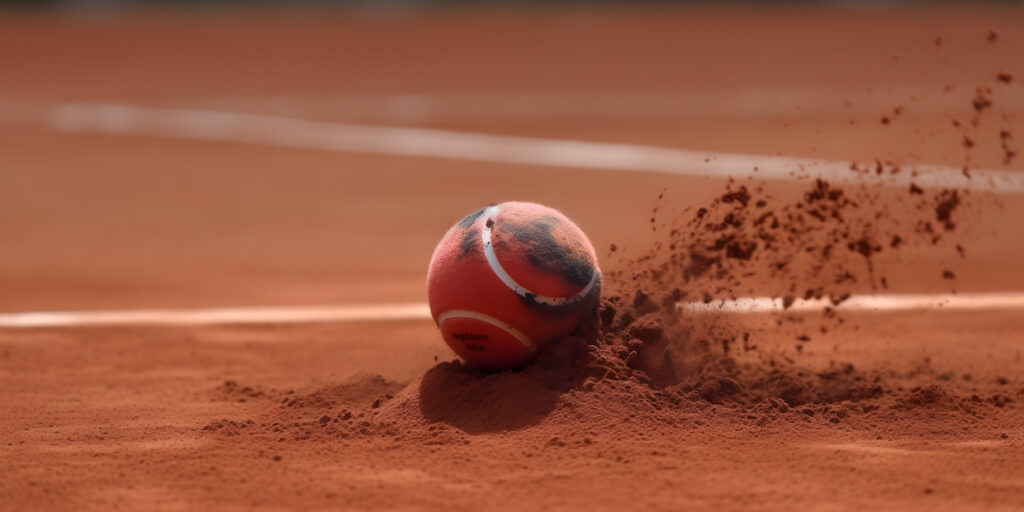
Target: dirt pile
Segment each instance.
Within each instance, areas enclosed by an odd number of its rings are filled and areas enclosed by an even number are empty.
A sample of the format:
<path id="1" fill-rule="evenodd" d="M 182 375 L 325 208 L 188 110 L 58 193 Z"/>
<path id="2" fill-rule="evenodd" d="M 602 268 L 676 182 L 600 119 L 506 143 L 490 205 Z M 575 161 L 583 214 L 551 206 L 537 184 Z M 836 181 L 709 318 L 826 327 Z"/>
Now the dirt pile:
<path id="1" fill-rule="evenodd" d="M 404 389 L 375 375 L 363 375 L 341 384 L 301 393 L 250 388 L 228 381 L 217 392 L 229 399 L 262 400 L 268 405 L 264 415 L 244 420 L 221 420 L 204 426 L 204 433 L 223 435 L 257 435 L 287 439 L 323 439 L 368 436 L 430 444 L 460 442 L 467 435 L 523 430 L 565 441 L 584 424 L 589 432 L 621 428 L 640 421 L 648 428 L 691 428 L 720 421 L 740 428 L 763 428 L 798 423 L 824 427 L 867 428 L 884 417 L 889 425 L 913 418 L 916 410 L 974 420 L 1024 398 L 1004 387 L 1002 393 L 964 394 L 948 376 L 923 365 L 908 373 L 862 368 L 838 360 L 816 366 L 802 359 L 804 345 L 825 342 L 830 331 L 856 329 L 838 307 L 853 293 L 887 288 L 885 256 L 923 248 L 962 258 L 966 251 L 954 237 L 970 194 L 959 190 L 889 189 L 864 185 L 842 188 L 817 179 L 798 191 L 770 193 L 761 185 L 730 183 L 725 191 L 707 205 L 653 226 L 664 238 L 636 257 L 617 249 L 615 269 L 607 273 L 609 294 L 573 335 L 550 342 L 535 362 L 522 371 L 487 374 L 467 368 L 458 362 L 442 362 Z M 762 315 L 737 315 L 719 307 L 724 300 L 746 295 L 777 297 L 786 309 Z M 820 312 L 795 312 L 789 307 L 798 299 L 827 299 L 831 305 Z M 708 306 L 701 312 L 679 308 L 686 303 Z M 933 276 L 935 282 L 953 284 L 942 277 L 948 270 Z"/>

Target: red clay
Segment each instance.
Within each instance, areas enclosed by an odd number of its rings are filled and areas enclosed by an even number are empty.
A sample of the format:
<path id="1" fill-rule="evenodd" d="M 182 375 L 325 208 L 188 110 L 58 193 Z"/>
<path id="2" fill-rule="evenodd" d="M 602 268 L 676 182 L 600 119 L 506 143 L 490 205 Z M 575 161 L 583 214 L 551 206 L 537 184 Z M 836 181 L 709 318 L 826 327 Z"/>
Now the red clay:
<path id="1" fill-rule="evenodd" d="M 805 181 L 771 184 L 305 151 L 241 145 L 54 132 L 39 116 L 0 123 L 0 182 L 0 244 L 0 300 L 0 311 L 423 300 L 429 254 L 451 220 L 492 200 L 527 199 L 555 206 L 579 223 L 595 243 L 609 279 L 604 303 L 580 330 L 555 342 L 524 371 L 482 375 L 456 364 L 431 322 L 235 327 L 0 330 L 0 508 L 17 510 L 256 509 L 679 510 L 802 509 L 988 510 L 1024 504 L 1023 325 L 1019 311 L 733 315 L 678 316 L 670 303 L 748 295 L 843 298 L 846 293 L 1022 290 L 1021 197 L 910 188 L 864 188 Z M 811 109 L 794 100 L 792 115 L 482 118 L 441 115 L 421 123 L 441 128 L 842 159 L 860 173 L 909 173 L 917 161 L 1015 170 L 1021 84 L 998 73 L 1015 73 L 1024 40 L 1015 26 L 1019 9 L 888 12 L 700 11 L 473 13 L 370 19 L 348 16 L 178 16 L 98 19 L 5 16 L 0 25 L 1 57 L 0 110 L 12 105 L 37 114 L 63 101 L 105 101 L 188 107 L 229 97 L 318 99 L 335 95 L 638 92 L 828 88 Z M 372 123 L 379 117 L 347 119 L 324 109 L 309 117 Z"/>

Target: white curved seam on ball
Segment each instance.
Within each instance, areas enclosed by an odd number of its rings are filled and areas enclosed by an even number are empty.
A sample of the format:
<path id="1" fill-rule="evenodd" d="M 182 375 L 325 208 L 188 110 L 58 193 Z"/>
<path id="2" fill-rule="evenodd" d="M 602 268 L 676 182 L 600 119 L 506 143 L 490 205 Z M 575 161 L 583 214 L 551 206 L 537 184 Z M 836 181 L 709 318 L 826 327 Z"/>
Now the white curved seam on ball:
<path id="1" fill-rule="evenodd" d="M 554 306 L 563 305 L 568 305 L 578 302 L 588 295 L 596 284 L 599 276 L 596 266 L 592 269 L 592 275 L 586 286 L 573 296 L 569 297 L 547 297 L 534 292 L 522 286 L 507 273 L 500 263 L 494 251 L 491 239 L 491 229 L 486 224 L 499 210 L 498 206 L 491 206 L 484 210 L 485 225 L 481 230 L 481 240 L 483 244 L 485 257 L 494 274 L 508 287 L 520 296 L 533 298 L 536 302 Z"/>
<path id="2" fill-rule="evenodd" d="M 492 325 L 502 329 L 522 343 L 527 350 L 532 354 L 536 354 L 538 350 L 531 340 L 523 333 L 509 324 L 489 315 L 469 310 L 449 310 L 439 315 L 437 321 L 438 327 L 446 321 L 453 318 L 469 318 L 481 321 Z"/>

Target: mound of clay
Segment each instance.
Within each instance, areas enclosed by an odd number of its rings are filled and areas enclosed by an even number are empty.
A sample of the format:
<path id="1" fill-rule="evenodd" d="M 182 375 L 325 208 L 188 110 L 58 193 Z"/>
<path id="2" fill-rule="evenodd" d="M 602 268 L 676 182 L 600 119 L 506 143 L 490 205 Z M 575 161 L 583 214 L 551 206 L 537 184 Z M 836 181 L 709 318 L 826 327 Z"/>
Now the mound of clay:
<path id="1" fill-rule="evenodd" d="M 366 411 L 377 408 L 402 388 L 399 384 L 388 380 L 377 374 L 364 373 L 355 375 L 338 384 L 323 387 L 304 393 L 297 393 L 294 389 L 285 391 L 243 386 L 232 380 L 226 381 L 216 389 L 217 394 L 237 401 L 258 400 L 266 404 L 267 410 L 257 421 L 253 419 L 238 420 L 222 419 L 203 426 L 204 432 L 228 435 L 271 433 L 289 433 L 298 437 L 308 437 L 313 434 L 307 427 L 313 425 L 344 424 L 366 416 Z"/>
<path id="2" fill-rule="evenodd" d="M 550 342 L 536 361 L 520 372 L 482 373 L 455 362 L 442 362 L 403 389 L 377 376 L 366 376 L 303 394 L 291 394 L 226 385 L 220 390 L 265 399 L 270 407 L 261 417 L 240 421 L 222 420 L 204 428 L 208 432 L 230 435 L 243 433 L 300 439 L 369 436 L 430 444 L 462 442 L 467 435 L 518 430 L 549 436 L 558 443 L 642 421 L 643 429 L 698 427 L 711 421 L 760 428 L 770 424 L 799 424 L 866 426 L 883 417 L 895 425 L 920 413 L 976 418 L 1015 401 L 1010 395 L 970 396 L 960 393 L 929 368 L 898 375 L 834 360 L 827 368 L 813 368 L 800 360 L 804 344 L 819 343 L 834 329 L 855 329 L 837 307 L 818 313 L 781 312 L 752 317 L 711 311 L 690 315 L 678 307 L 681 302 L 694 301 L 711 304 L 748 293 L 781 297 L 787 306 L 797 298 L 827 298 L 838 307 L 851 293 L 887 287 L 884 255 L 913 250 L 945 251 L 958 259 L 965 251 L 954 238 L 959 213 L 970 196 L 958 190 L 926 191 L 915 186 L 898 190 L 862 185 L 842 188 L 817 179 L 799 193 L 767 193 L 762 186 L 730 184 L 718 198 L 661 226 L 666 238 L 634 257 L 618 250 L 617 269 L 608 273 L 611 293 L 573 335 Z M 758 348 L 780 338 L 793 339 L 791 350 Z M 935 275 L 937 284 L 950 283 Z M 888 211 L 894 203 L 903 209 Z"/>

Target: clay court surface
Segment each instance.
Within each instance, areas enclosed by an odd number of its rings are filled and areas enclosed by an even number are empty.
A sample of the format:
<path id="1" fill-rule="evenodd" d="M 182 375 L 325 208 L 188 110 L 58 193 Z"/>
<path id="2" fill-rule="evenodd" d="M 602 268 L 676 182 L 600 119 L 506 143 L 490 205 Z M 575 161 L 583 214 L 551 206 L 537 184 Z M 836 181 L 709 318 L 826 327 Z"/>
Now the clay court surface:
<path id="1" fill-rule="evenodd" d="M 682 332 L 747 333 L 756 347 L 708 356 L 713 365 L 676 367 L 670 379 L 616 351 L 643 329 L 621 317 L 627 311 L 652 315 L 633 294 L 647 282 L 630 278 L 666 231 L 651 231 L 652 208 L 669 225 L 742 183 L 777 201 L 804 194 L 816 175 L 813 166 L 762 183 L 757 158 L 775 157 L 886 166 L 889 181 L 908 176 L 916 163 L 991 171 L 1019 180 L 1024 159 L 1006 157 L 1024 146 L 1024 37 L 1020 7 L 837 11 L 786 9 L 458 11 L 410 14 L 184 12 L 82 17 L 4 12 L 0 20 L 0 509 L 7 510 L 371 510 L 1018 510 L 1024 507 L 1024 270 L 1024 197 L 1020 189 L 962 181 L 955 230 L 936 227 L 943 240 L 879 252 L 850 294 L 997 297 L 991 306 L 837 311 L 843 320 L 802 312 L 708 312 L 662 321 L 668 346 Z M 521 372 L 485 376 L 458 367 L 424 308 L 426 266 L 436 242 L 455 221 L 479 206 L 501 200 L 529 200 L 554 206 L 576 221 L 598 248 L 609 297 L 598 323 L 552 345 L 537 364 Z M 530 163 L 469 138 L 442 157 L 393 150 L 373 127 L 432 128 L 442 134 L 479 134 L 680 149 L 706 154 L 710 167 L 734 154 L 754 156 L 729 185 L 725 174 L 613 169 Z M 14 326 L 15 313 L 166 310 L 174 317 L 225 308 L 282 308 L 286 315 L 315 306 L 358 312 L 350 318 L 281 322 L 251 314 L 242 322 Z M 877 187 L 866 218 L 914 221 L 934 191 L 909 195 L 902 184 Z M 284 129 L 253 135 L 253 125 L 297 118 L 310 133 L 353 125 L 376 149 L 330 148 Z M 714 299 L 786 294 L 751 271 Z M 165 122 L 173 113 L 185 123 L 168 133 Z M 991 106 L 972 105 L 981 86 Z M 212 111 L 227 124 L 202 122 Z M 659 298 L 671 289 L 643 289 Z"/>

